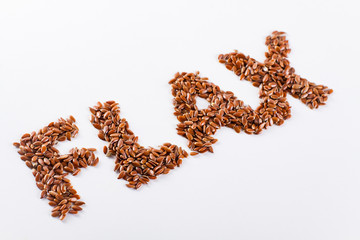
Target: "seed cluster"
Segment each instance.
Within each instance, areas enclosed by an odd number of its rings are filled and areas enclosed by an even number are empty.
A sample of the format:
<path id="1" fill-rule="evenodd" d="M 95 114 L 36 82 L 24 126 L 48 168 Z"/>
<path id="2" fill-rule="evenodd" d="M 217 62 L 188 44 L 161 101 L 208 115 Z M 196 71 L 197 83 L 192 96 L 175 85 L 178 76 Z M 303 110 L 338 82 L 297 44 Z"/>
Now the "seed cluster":
<path id="1" fill-rule="evenodd" d="M 240 76 L 240 80 L 244 79 L 250 81 L 256 87 L 264 88 L 264 84 L 268 82 L 275 82 L 281 90 L 290 93 L 293 97 L 301 100 L 305 104 L 312 109 L 317 108 L 321 105 L 325 105 L 329 95 L 334 91 L 325 86 L 312 83 L 296 74 L 294 68 L 290 66 L 290 62 L 287 58 L 291 50 L 285 36 L 283 32 L 274 31 L 271 35 L 267 37 L 265 43 L 269 50 L 265 54 L 266 59 L 263 64 L 250 57 L 236 51 L 229 54 L 220 54 L 218 58 L 220 63 L 225 64 L 226 68 L 232 71 L 237 75 Z"/>
<path id="2" fill-rule="evenodd" d="M 182 159 L 188 156 L 187 152 L 180 147 L 169 143 L 165 143 L 158 149 L 150 147 L 146 148 L 142 146 L 138 143 L 138 137 L 129 129 L 129 125 L 126 119 L 120 117 L 120 110 L 117 102 L 112 101 L 108 101 L 103 103 L 98 102 L 98 104 L 90 109 L 91 113 L 91 122 L 95 128 L 99 130 L 98 137 L 103 140 L 109 142 L 109 146 L 104 146 L 104 152 L 107 156 L 116 155 L 114 172 L 119 173 L 118 178 L 128 181 L 127 187 L 137 189 L 143 184 L 147 184 L 150 180 L 155 179 L 161 174 L 167 174 L 169 171 L 182 163 Z"/>
<path id="3" fill-rule="evenodd" d="M 59 142 L 67 140 L 71 141 L 71 138 L 76 136 L 78 132 L 78 128 L 75 124 L 75 118 L 71 116 L 68 120 L 61 119 L 57 122 L 52 122 L 37 132 L 27 133 L 22 136 L 19 143 L 15 142 L 13 145 L 19 148 L 18 152 L 25 163 L 32 171 L 35 178 L 37 187 L 41 190 L 41 198 L 48 198 L 50 206 L 53 206 L 52 213 L 52 217 L 59 217 L 61 221 L 66 217 L 67 213 L 72 214 L 76 214 L 83 209 L 79 207 L 85 203 L 79 200 L 80 197 L 75 190 L 66 176 L 69 174 L 76 175 L 80 172 L 80 168 L 85 168 L 88 166 L 95 166 L 99 160 L 93 153 L 96 149 L 90 148 L 84 148 L 80 149 L 74 148 L 70 150 L 69 154 L 61 155 L 55 145 Z"/>
<path id="4" fill-rule="evenodd" d="M 272 125 L 281 125 L 291 117 L 291 108 L 287 99 L 287 93 L 300 100 L 312 109 L 324 105 L 333 90 L 321 85 L 310 82 L 296 74 L 287 58 L 290 51 L 289 44 L 283 32 L 276 31 L 267 37 L 265 43 L 269 50 L 265 53 L 266 59 L 263 63 L 236 51 L 228 54 L 220 54 L 218 58 L 220 63 L 224 64 L 227 69 L 233 71 L 240 79 L 250 81 L 252 85 L 259 88 L 260 105 L 255 109 L 245 104 L 229 91 L 224 91 L 206 78 L 201 78 L 199 72 L 191 73 L 177 73 L 170 81 L 174 98 L 174 114 L 180 122 L 177 126 L 178 134 L 188 139 L 188 146 L 192 150 L 191 155 L 207 152 L 213 152 L 212 145 L 218 141 L 213 136 L 220 127 L 228 127 L 234 129 L 238 134 L 242 131 L 248 134 L 258 134 Z M 41 198 L 49 199 L 49 205 L 53 207 L 52 216 L 63 220 L 67 214 L 75 214 L 82 210 L 80 206 L 84 204 L 66 176 L 70 174 L 77 175 L 81 169 L 90 166 L 94 166 L 100 161 L 94 154 L 95 148 L 72 148 L 68 154 L 61 155 L 55 145 L 60 141 L 70 140 L 79 133 L 73 116 L 51 123 L 37 132 L 27 133 L 22 136 L 19 143 L 13 143 L 18 148 L 21 158 L 32 171 L 35 178 L 37 187 L 41 190 Z M 121 118 L 118 104 L 114 101 L 107 101 L 90 108 L 91 116 L 91 122 L 95 128 L 99 130 L 98 137 L 109 143 L 103 150 L 107 156 L 115 155 L 115 166 L 114 171 L 118 173 L 118 179 L 123 179 L 127 181 L 126 187 L 137 189 L 162 174 L 168 174 L 170 170 L 180 166 L 182 159 L 188 157 L 188 153 L 180 147 L 166 142 L 158 148 L 144 147 L 138 143 L 138 138 L 129 128 L 129 124 L 125 118 Z M 197 96 L 210 102 L 206 109 L 198 109 L 196 102 Z"/>
<path id="5" fill-rule="evenodd" d="M 218 140 L 212 137 L 220 127 L 225 126 L 233 129 L 238 133 L 242 130 L 248 134 L 258 134 L 263 130 L 274 124 L 279 125 L 283 124 L 285 120 L 291 117 L 291 108 L 286 98 L 287 92 L 304 103 L 312 109 L 324 104 L 332 90 L 322 85 L 317 85 L 306 80 L 295 74 L 295 70 L 291 67 L 286 57 L 290 51 L 288 43 L 283 32 L 274 32 L 265 40 L 270 51 L 265 54 L 267 58 L 265 62 L 261 63 L 240 53 L 236 52 L 219 56 L 220 63 L 224 63 L 227 69 L 234 71 L 240 78 L 251 81 L 253 85 L 259 88 L 260 105 L 254 110 L 249 106 L 245 106 L 243 101 L 237 99 L 232 92 L 221 90 L 219 86 L 207 81 L 207 78 L 201 78 L 198 73 L 177 73 L 170 82 L 174 99 L 174 114 L 180 122 L 177 127 L 178 134 L 189 140 L 189 148 L 200 153 L 213 151 L 212 145 Z M 208 108 L 199 110 L 196 104 L 196 97 L 204 98 L 210 103 Z"/>

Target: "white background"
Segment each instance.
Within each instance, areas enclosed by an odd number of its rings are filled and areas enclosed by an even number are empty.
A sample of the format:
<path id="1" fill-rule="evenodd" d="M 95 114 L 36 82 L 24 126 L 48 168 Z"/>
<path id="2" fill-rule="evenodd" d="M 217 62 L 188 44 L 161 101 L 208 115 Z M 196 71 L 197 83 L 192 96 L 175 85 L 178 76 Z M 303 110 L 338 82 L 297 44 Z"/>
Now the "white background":
<path id="1" fill-rule="evenodd" d="M 0 147 L 1 151 L 0 198 L 0 239 L 88 239 L 190 239 L 301 240 L 306 239 L 345 240 L 360 239 L 360 219 L 359 94 L 360 18 L 358 1 L 106 1 L 28 1 L 0 0 L 0 7 Z M 83 170 L 77 177 L 71 177 L 72 183 L 86 203 L 82 212 L 76 216 L 69 215 L 64 222 L 50 216 L 51 207 L 40 196 L 31 172 L 20 159 L 12 143 L 19 140 L 23 133 L 37 130 L 60 117 L 75 115 L 80 132 L 73 141 L 59 144 L 59 149 L 65 152 L 74 147 L 95 147 L 102 150 L 104 143 L 97 138 L 97 131 L 90 125 L 88 108 L 98 101 L 115 100 L 120 103 L 123 117 L 127 118 L 131 128 L 138 136 L 142 145 L 155 147 L 167 141 L 186 148 L 186 140 L 176 134 L 177 119 L 173 116 L 171 89 L 167 83 L 177 71 L 200 72 L 223 89 L 233 91 L 236 95 L 254 108 L 259 104 L 258 90 L 246 81 L 240 82 L 236 76 L 217 61 L 217 55 L 238 49 L 260 61 L 264 61 L 265 37 L 274 30 L 287 31 L 292 51 L 290 58 L 291 64 L 301 76 L 334 89 L 326 106 L 312 111 L 293 97 L 288 98 L 292 107 L 292 118 L 279 128 L 275 126 L 257 136 L 235 133 L 232 129 L 222 128 L 215 136 L 220 140 L 214 146 L 215 154 L 208 153 L 185 159 L 183 165 L 136 191 L 126 188 L 113 171 L 114 161 L 99 151 L 100 165 Z"/>

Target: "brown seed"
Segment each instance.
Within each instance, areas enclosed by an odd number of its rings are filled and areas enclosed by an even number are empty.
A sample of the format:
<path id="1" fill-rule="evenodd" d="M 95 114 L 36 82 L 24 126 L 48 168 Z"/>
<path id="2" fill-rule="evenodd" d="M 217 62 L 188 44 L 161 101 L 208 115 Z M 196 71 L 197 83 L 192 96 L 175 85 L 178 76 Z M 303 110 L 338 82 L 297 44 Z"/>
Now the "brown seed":
<path id="1" fill-rule="evenodd" d="M 29 167 L 31 170 L 33 167 L 33 166 L 31 162 L 29 161 L 24 162 L 26 163 L 27 167 Z"/>
<path id="2" fill-rule="evenodd" d="M 53 211 L 51 215 L 52 217 L 56 217 L 60 216 L 60 211 L 55 211 L 54 212 Z"/>
<path id="3" fill-rule="evenodd" d="M 107 154 L 108 150 L 107 146 L 104 146 L 103 150 L 104 154 Z"/>
<path id="4" fill-rule="evenodd" d="M 87 166 L 87 165 L 86 161 L 80 160 L 79 163 L 81 166 L 81 167 L 86 168 Z"/>
<path id="5" fill-rule="evenodd" d="M 98 164 L 99 160 L 98 156 L 97 159 L 96 157 L 92 164 L 92 166 L 96 166 Z"/>
<path id="6" fill-rule="evenodd" d="M 140 182 L 139 182 L 135 185 L 135 189 L 137 189 L 141 187 L 142 183 Z"/>
<path id="7" fill-rule="evenodd" d="M 69 210 L 70 211 L 67 213 L 73 214 L 77 214 L 79 212 L 75 210 Z"/>
<path id="8" fill-rule="evenodd" d="M 77 169 L 71 174 L 74 176 L 78 175 L 80 173 L 81 169 Z"/>
<path id="9" fill-rule="evenodd" d="M 72 122 L 76 122 L 75 118 L 71 115 L 69 116 L 71 117 L 69 117 Z"/>
<path id="10" fill-rule="evenodd" d="M 41 148 L 41 150 L 40 150 L 43 155 L 45 153 L 47 148 L 46 147 L 44 144 Z"/>
<path id="11" fill-rule="evenodd" d="M 120 179 L 124 178 L 124 177 L 126 173 L 125 171 L 121 171 L 119 175 L 118 174 L 118 179 Z"/>
<path id="12" fill-rule="evenodd" d="M 135 189 L 135 185 L 131 184 L 126 184 L 127 187 Z"/>
<path id="13" fill-rule="evenodd" d="M 73 205 L 72 208 L 72 209 L 76 211 L 80 211 L 83 209 L 81 207 L 77 205 Z"/>
<path id="14" fill-rule="evenodd" d="M 65 165 L 64 170 L 68 172 L 73 172 L 73 169 L 70 168 L 66 166 Z"/>
<path id="15" fill-rule="evenodd" d="M 80 206 L 86 203 L 82 201 L 77 201 L 73 204 Z"/>

